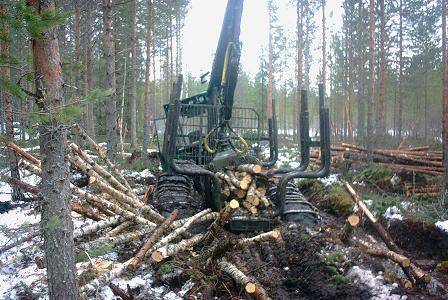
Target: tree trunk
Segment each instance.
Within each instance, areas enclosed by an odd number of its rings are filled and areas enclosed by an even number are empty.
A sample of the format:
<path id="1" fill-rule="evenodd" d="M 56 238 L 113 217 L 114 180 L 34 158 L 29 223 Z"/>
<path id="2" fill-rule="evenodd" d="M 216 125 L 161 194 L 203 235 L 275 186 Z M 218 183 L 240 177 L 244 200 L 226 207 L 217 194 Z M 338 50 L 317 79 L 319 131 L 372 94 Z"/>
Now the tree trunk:
<path id="1" fill-rule="evenodd" d="M 303 41 L 303 30 L 302 9 L 302 5 L 301 1 L 297 1 L 296 9 L 297 21 L 297 39 L 296 43 L 297 51 L 297 72 L 296 77 L 297 75 L 296 81 L 297 79 L 296 86 L 296 97 L 294 109 L 295 109 L 294 114 L 294 136 L 299 142 L 299 120 L 301 108 L 301 97 L 302 83 L 303 55 L 303 51 L 302 47 Z"/>
<path id="2" fill-rule="evenodd" d="M 386 87 L 386 83 L 387 77 L 386 68 L 387 64 L 386 59 L 385 39 L 386 37 L 385 28 L 386 24 L 385 17 L 385 9 L 384 0 L 380 0 L 380 68 L 379 77 L 380 83 L 379 92 L 378 115 L 378 136 L 384 136 L 386 133 L 385 105 Z"/>
<path id="3" fill-rule="evenodd" d="M 150 76 L 151 70 L 151 58 L 152 36 L 152 13 L 153 7 L 152 0 L 147 0 L 147 23 L 146 46 L 146 62 L 145 81 L 144 108 L 143 136 L 143 146 L 142 150 L 144 159 L 147 157 L 146 152 L 149 146 L 150 132 L 151 108 L 151 95 L 150 91 L 151 87 L 151 80 Z"/>
<path id="4" fill-rule="evenodd" d="M 93 66 L 92 45 L 92 28 L 93 24 L 92 15 L 92 3 L 88 0 L 85 5 L 86 5 L 86 12 L 85 45 L 85 74 L 85 86 L 84 95 L 86 96 L 92 91 L 93 87 L 93 79 L 92 70 Z M 86 126 L 86 130 L 89 136 L 95 139 L 94 118 L 94 103 L 90 101 L 87 103 L 86 114 L 86 120 L 85 122 Z"/>
<path id="5" fill-rule="evenodd" d="M 5 119 L 6 135 L 10 141 L 14 141 L 14 122 L 12 100 L 12 95 L 8 89 L 2 89 L 1 94 L 1 98 L 3 102 L 4 115 Z M 1 32 L 6 39 L 2 40 L 0 54 L 1 55 L 9 59 L 10 51 L 10 43 L 8 39 L 9 37 L 9 24 L 6 18 L 1 18 L 2 22 L 2 27 Z M 18 165 L 18 158 L 13 150 L 9 149 L 8 152 L 8 157 L 11 177 L 20 180 L 20 175 Z M 20 189 L 13 185 L 11 199 L 14 201 L 18 201 L 22 200 L 24 196 Z M 3 80 L 10 80 L 10 68 L 7 66 L 0 67 Z M 8 13 L 7 1 L 0 1 L 0 16 L 6 16 Z"/>
<path id="6" fill-rule="evenodd" d="M 115 62 L 115 45 L 112 30 L 112 25 L 111 0 L 103 0 L 103 49 L 106 67 L 105 65 L 106 77 L 105 86 L 111 93 L 111 95 L 107 97 L 106 104 L 106 116 L 107 138 L 107 153 L 110 158 L 114 158 L 116 154 L 117 140 L 117 130 L 116 107 L 116 85 Z"/>
<path id="7" fill-rule="evenodd" d="M 137 76 L 136 48 L 137 32 L 137 28 L 136 5 L 136 0 L 132 0 L 131 5 L 131 67 L 131 75 L 130 82 L 131 80 L 130 103 L 130 128 L 131 146 L 132 150 L 136 150 L 137 138 Z"/>
<path id="8" fill-rule="evenodd" d="M 374 0 L 370 0 L 369 11 L 369 98 L 367 110 L 367 140 L 372 142 L 373 134 L 373 111 L 374 105 L 375 71 L 375 5 Z M 372 159 L 372 151 L 373 143 L 369 142 L 367 144 L 369 163 L 371 163 Z"/>
<path id="9" fill-rule="evenodd" d="M 404 67 L 403 52 L 403 7 L 403 0 L 400 0 L 399 7 L 399 12 L 400 16 L 399 21 L 399 85 L 398 108 L 398 137 L 401 139 L 403 132 L 403 71 Z"/>
<path id="10" fill-rule="evenodd" d="M 365 65 L 365 61 L 364 50 L 365 50 L 364 43 L 364 25 L 363 4 L 363 0 L 359 0 L 358 7 L 358 49 L 359 53 L 358 70 L 359 81 L 358 82 L 358 121 L 357 132 L 358 144 L 365 145 L 365 83 L 365 73 L 364 69 Z"/>
<path id="11" fill-rule="evenodd" d="M 444 181 L 445 197 L 445 205 L 448 206 L 448 199 L 447 195 L 448 189 L 448 62 L 447 31 L 447 20 L 446 22 L 447 14 L 447 0 L 442 0 L 442 29 L 443 33 L 442 36 L 443 44 L 442 48 L 443 54 L 443 68 L 442 66 L 443 74 L 443 160 L 445 171 Z"/>
<path id="12" fill-rule="evenodd" d="M 41 193 L 42 197 L 42 211 L 41 224 L 44 241 L 44 248 L 47 265 L 49 299 L 80 299 L 79 291 L 77 286 L 74 253 L 73 228 L 69 203 L 71 196 L 69 190 L 69 174 L 68 165 L 65 159 L 66 136 L 65 127 L 57 119 L 51 118 L 46 122 L 42 122 L 39 128 L 39 132 L 42 173 Z M 58 107 L 62 104 L 63 96 L 63 81 L 56 26 L 43 30 L 44 39 L 32 39 L 32 46 L 36 84 L 36 93 L 42 101 L 38 101 L 39 108 L 44 112 Z M 55 14 L 55 1 L 31 0 L 27 2 L 40 14 Z"/>
<path id="13" fill-rule="evenodd" d="M 273 117 L 273 64 L 273 47 L 272 43 L 273 27 L 272 25 L 273 21 L 273 15 L 272 17 L 273 12 L 269 8 L 269 32 L 268 53 L 268 91 L 267 112 L 267 118 L 269 119 Z M 268 5 L 270 8 L 270 3 Z"/>
<path id="14" fill-rule="evenodd" d="M 75 61 L 78 62 L 82 61 L 81 56 L 81 28 L 80 30 L 81 22 L 80 7 L 82 3 L 80 0 L 76 0 L 74 3 L 75 8 L 74 21 L 74 29 L 75 51 Z M 75 87 L 77 88 L 76 93 L 76 98 L 75 102 L 80 102 L 82 95 L 82 84 L 81 71 L 78 67 L 75 72 Z"/>
<path id="15" fill-rule="evenodd" d="M 324 94 L 325 96 L 326 86 L 326 24 L 325 9 L 326 1 L 322 0 L 322 40 L 323 38 L 322 45 L 322 79 Z"/>

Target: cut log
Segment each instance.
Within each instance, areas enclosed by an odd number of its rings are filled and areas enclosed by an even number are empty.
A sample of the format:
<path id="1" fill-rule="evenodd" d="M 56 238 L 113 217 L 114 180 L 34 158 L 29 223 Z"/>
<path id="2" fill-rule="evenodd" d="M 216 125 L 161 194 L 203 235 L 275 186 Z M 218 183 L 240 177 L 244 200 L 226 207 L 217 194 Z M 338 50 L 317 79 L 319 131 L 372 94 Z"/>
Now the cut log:
<path id="1" fill-rule="evenodd" d="M 83 206 L 81 204 L 73 202 L 71 202 L 70 205 L 71 210 L 87 218 L 91 219 L 95 221 L 100 221 L 104 219 L 91 209 Z"/>
<path id="2" fill-rule="evenodd" d="M 132 198 L 115 189 L 108 184 L 104 181 L 94 176 L 91 176 L 88 183 L 106 192 L 113 197 L 137 209 L 147 216 L 151 221 L 163 222 L 165 218 L 145 204 L 135 198 Z"/>
<path id="3" fill-rule="evenodd" d="M 350 239 L 354 229 L 355 228 L 359 225 L 360 219 L 358 215 L 353 214 L 348 217 L 342 231 L 340 238 L 342 242 L 347 243 Z"/>
<path id="4" fill-rule="evenodd" d="M 245 207 L 251 214 L 256 215 L 258 211 L 256 207 L 254 205 L 247 201 L 243 201 L 242 203 L 243 207 Z"/>
<path id="5" fill-rule="evenodd" d="M 72 127 L 75 131 L 82 139 L 86 141 L 94 148 L 98 155 L 108 167 L 111 172 L 121 181 L 128 190 L 132 190 L 128 182 L 121 173 L 115 165 L 108 159 L 106 154 L 104 150 L 77 124 L 74 124 Z"/>
<path id="6" fill-rule="evenodd" d="M 149 253 L 169 243 L 177 237 L 181 235 L 187 231 L 194 222 L 211 212 L 211 210 L 210 209 L 206 209 L 196 214 L 190 218 L 189 218 L 187 222 L 180 227 L 174 230 L 169 234 L 158 241 L 158 242 L 148 249 L 147 253 Z"/>
<path id="7" fill-rule="evenodd" d="M 157 241 L 157 240 L 172 223 L 177 217 L 178 213 L 178 210 L 174 210 L 165 220 L 153 233 L 140 249 L 134 257 L 133 259 L 128 266 L 128 268 L 132 270 L 133 269 L 137 268 L 140 263 L 145 256 L 148 251 Z"/>
<path id="8" fill-rule="evenodd" d="M 223 272 L 227 274 L 239 285 L 243 287 L 248 294 L 253 294 L 256 290 L 256 283 L 248 277 L 235 266 L 224 259 L 221 259 L 218 263 L 218 265 Z"/>
<path id="9" fill-rule="evenodd" d="M 371 255 L 376 256 L 387 258 L 396 263 L 400 265 L 401 267 L 406 268 L 410 267 L 410 259 L 402 255 L 390 250 L 377 247 L 369 243 L 365 242 L 361 240 L 358 240 L 359 245 L 361 246 L 363 251 Z"/>
<path id="10" fill-rule="evenodd" d="M 89 252 L 93 249 L 100 247 L 103 245 L 113 246 L 128 243 L 132 241 L 135 241 L 151 233 L 154 230 L 151 228 L 142 228 L 142 229 L 131 231 L 133 232 L 127 232 L 113 237 L 107 236 L 101 237 L 85 243 L 80 244 L 77 248 L 83 251 Z"/>
<path id="11" fill-rule="evenodd" d="M 120 216 L 114 216 L 102 221 L 101 221 L 88 225 L 86 225 L 74 230 L 73 234 L 74 238 L 75 239 L 98 232 L 100 230 L 108 227 L 112 227 L 123 222 L 124 218 Z"/>
<path id="12" fill-rule="evenodd" d="M 73 152 L 81 158 L 86 162 L 101 176 L 115 188 L 121 191 L 126 193 L 127 195 L 135 198 L 136 197 L 133 193 L 132 191 L 127 188 L 121 183 L 111 174 L 101 166 L 97 163 L 86 153 L 81 149 L 80 149 L 78 145 L 71 143 L 69 146 Z"/>
<path id="13" fill-rule="evenodd" d="M 257 181 L 253 180 L 249 187 L 247 192 L 246 199 L 247 201 L 255 206 L 258 206 L 259 203 L 259 199 L 257 199 L 258 201 L 257 201 L 253 199 L 257 198 L 255 194 L 256 190 L 256 182 Z M 257 204 L 254 203 L 256 202 Z"/>
<path id="14" fill-rule="evenodd" d="M 238 171 L 242 172 L 246 172 L 252 174 L 260 174 L 262 170 L 262 169 L 261 165 L 253 164 L 242 164 L 244 165 L 239 165 L 237 168 Z"/>
<path id="15" fill-rule="evenodd" d="M 81 287 L 81 293 L 85 296 L 89 293 L 93 293 L 97 291 L 100 287 L 109 282 L 115 278 L 119 277 L 124 274 L 127 269 L 127 265 L 128 266 L 132 259 L 132 258 L 121 264 L 109 271 L 102 274 L 85 285 Z"/>
<path id="16" fill-rule="evenodd" d="M 226 203 L 225 207 L 221 209 L 219 213 L 219 217 L 209 226 L 207 234 L 204 240 L 207 241 L 213 237 L 215 236 L 216 232 L 226 224 L 230 219 L 239 206 L 239 202 L 238 201 L 234 199 L 227 203 Z"/>
<path id="17" fill-rule="evenodd" d="M 206 234 L 205 233 L 201 233 L 196 235 L 189 239 L 185 239 L 175 244 L 169 244 L 162 247 L 153 252 L 151 256 L 154 261 L 159 262 L 169 257 L 173 256 L 182 251 L 184 251 L 200 242 L 205 238 Z"/>
<path id="18" fill-rule="evenodd" d="M 135 298 L 131 295 L 133 294 L 129 295 L 123 290 L 118 286 L 112 283 L 109 283 L 109 286 L 112 291 L 113 292 L 115 296 L 119 297 L 123 300 L 132 300 Z M 128 286 L 128 292 L 129 290 L 129 284 Z"/>
<path id="19" fill-rule="evenodd" d="M 118 205 L 110 202 L 93 194 L 87 192 L 71 184 L 70 183 L 70 188 L 73 194 L 79 198 L 84 199 L 90 203 L 94 203 L 100 205 L 109 210 L 123 217 L 128 220 L 133 221 L 137 223 L 147 225 L 151 227 L 156 227 L 156 224 L 151 221 L 144 218 L 134 213 L 127 210 L 123 209 Z"/>
<path id="20" fill-rule="evenodd" d="M 130 221 L 125 221 L 113 229 L 106 233 L 106 237 L 115 237 L 122 233 L 122 231 L 126 229 L 132 225 L 134 223 Z"/>
<path id="21" fill-rule="evenodd" d="M 193 221 L 195 223 L 205 222 L 213 220 L 213 221 L 217 219 L 218 218 L 220 213 L 218 212 L 209 212 L 209 213 Z M 188 220 L 192 218 L 193 217 L 189 217 L 183 219 L 177 220 L 173 222 L 171 228 L 173 228 L 175 229 L 180 227 L 184 225 Z"/>
<path id="22" fill-rule="evenodd" d="M 241 190 L 247 191 L 246 190 L 248 189 L 250 182 L 244 181 L 245 182 L 238 180 L 238 179 L 232 171 L 228 170 L 226 173 L 228 177 L 229 177 L 232 184 L 237 188 Z"/>
<path id="23" fill-rule="evenodd" d="M 246 238 L 240 239 L 237 243 L 237 247 L 243 247 L 250 246 L 256 243 L 260 243 L 271 240 L 277 240 L 282 237 L 281 236 L 280 230 L 276 230 L 278 229 L 272 231 L 260 234 L 251 238 Z"/>
<path id="24" fill-rule="evenodd" d="M 33 164 L 39 167 L 40 167 L 41 163 L 38 159 L 23 149 L 12 142 L 7 143 L 7 147 L 11 149 L 18 154 L 24 159 Z"/>
<path id="25" fill-rule="evenodd" d="M 261 196 L 260 198 L 259 196 L 260 201 L 263 205 L 266 208 L 270 206 L 270 202 L 269 201 L 265 196 Z"/>
<path id="26" fill-rule="evenodd" d="M 372 225 L 378 233 L 389 249 L 399 254 L 403 255 L 403 251 L 398 247 L 388 233 L 373 215 L 359 196 L 350 184 L 346 182 L 345 185 L 347 189 L 354 199 L 358 206 L 368 218 Z M 403 268 L 403 270 L 411 281 L 415 280 L 418 281 L 427 283 L 431 280 L 431 276 L 416 266 L 412 262 L 408 268 Z"/>

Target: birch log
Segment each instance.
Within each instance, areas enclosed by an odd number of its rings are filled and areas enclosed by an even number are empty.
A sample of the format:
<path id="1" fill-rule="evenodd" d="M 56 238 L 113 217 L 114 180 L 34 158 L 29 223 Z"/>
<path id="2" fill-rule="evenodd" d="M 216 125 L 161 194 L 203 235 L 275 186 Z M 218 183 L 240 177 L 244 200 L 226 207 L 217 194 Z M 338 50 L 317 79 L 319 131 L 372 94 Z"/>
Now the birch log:
<path id="1" fill-rule="evenodd" d="M 166 245 L 160 248 L 153 252 L 151 256 L 154 261 L 159 262 L 169 257 L 173 256 L 182 251 L 184 251 L 193 246 L 201 242 L 205 237 L 205 233 L 201 233 L 196 235 L 189 239 L 185 239 L 179 242 L 180 243 L 170 244 Z"/>
<path id="2" fill-rule="evenodd" d="M 98 155 L 108 167 L 111 171 L 124 185 L 127 189 L 132 190 L 128 182 L 115 165 L 108 159 L 106 154 L 102 148 L 78 125 L 80 124 L 74 124 L 73 127 L 82 139 L 86 141 L 94 148 Z"/>
<path id="3" fill-rule="evenodd" d="M 248 294 L 253 294 L 256 290 L 256 283 L 253 281 L 242 272 L 235 266 L 224 259 L 221 259 L 218 263 L 218 265 L 223 272 L 227 274 L 239 285 L 243 287 Z"/>
<path id="4" fill-rule="evenodd" d="M 100 230 L 109 227 L 115 226 L 120 223 L 124 221 L 124 218 L 120 216 L 114 216 L 102 221 L 101 221 L 88 225 L 86 225 L 74 230 L 73 235 L 75 239 L 80 238 L 87 235 L 98 232 Z"/>
<path id="5" fill-rule="evenodd" d="M 165 220 L 153 233 L 145 243 L 134 257 L 130 264 L 128 266 L 129 269 L 133 269 L 137 268 L 140 263 L 145 256 L 148 251 L 156 242 L 168 227 L 169 228 L 173 221 L 177 218 L 178 212 L 178 210 L 174 210 Z"/>

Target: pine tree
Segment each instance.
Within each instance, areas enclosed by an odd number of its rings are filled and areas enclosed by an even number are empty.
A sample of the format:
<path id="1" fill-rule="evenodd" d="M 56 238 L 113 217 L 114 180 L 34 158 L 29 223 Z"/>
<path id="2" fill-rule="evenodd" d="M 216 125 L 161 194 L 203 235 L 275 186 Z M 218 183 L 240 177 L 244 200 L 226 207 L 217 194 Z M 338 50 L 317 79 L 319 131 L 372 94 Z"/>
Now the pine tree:
<path id="1" fill-rule="evenodd" d="M 63 103 L 63 82 L 56 25 L 59 21 L 55 16 L 55 6 L 54 1 L 42 0 L 29 0 L 28 5 L 34 8 L 33 27 L 29 27 L 32 40 L 32 48 L 34 63 L 36 94 L 36 102 L 40 110 L 48 118 L 42 118 L 39 128 L 40 151 L 41 155 L 42 181 L 41 187 L 42 203 L 41 228 L 44 239 L 44 248 L 47 265 L 47 271 L 49 295 L 50 300 L 57 299 L 80 299 L 76 278 L 76 274 L 74 254 L 73 225 L 71 217 L 71 210 L 69 205 L 71 197 L 69 186 L 69 173 L 68 166 L 65 160 L 66 144 L 66 127 L 53 114 Z"/>
<path id="2" fill-rule="evenodd" d="M 373 135 L 373 116 L 375 84 L 375 0 L 369 0 L 369 95 L 367 109 L 367 140 L 372 141 Z M 373 150 L 373 143 L 368 141 L 367 145 L 368 153 L 369 164 L 372 162 Z"/>
<path id="3" fill-rule="evenodd" d="M 3 57 L 7 62 L 11 62 L 10 45 L 11 37 L 9 32 L 8 11 L 7 1 L 0 1 L 0 20 L 2 24 L 2 28 L 0 32 L 0 41 L 1 45 L 0 52 L 0 57 Z M 6 132 L 6 136 L 10 141 L 14 141 L 14 121 L 12 99 L 12 95 L 10 90 L 6 86 L 2 87 L 0 85 L 1 91 L 1 96 L 4 112 Z M 18 158 L 13 150 L 8 150 L 8 157 L 11 176 L 12 177 L 20 180 L 20 175 L 18 165 Z M 10 67 L 8 63 L 1 67 L 0 68 L 2 85 L 11 85 Z M 12 186 L 12 201 L 18 201 L 23 200 L 24 197 L 21 191 L 18 187 Z"/>
<path id="4" fill-rule="evenodd" d="M 116 85 L 115 62 L 115 44 L 112 29 L 112 15 L 111 8 L 112 10 L 111 0 L 103 0 L 103 50 L 105 61 L 106 78 L 105 79 L 105 87 L 110 91 L 110 95 L 107 97 L 106 104 L 107 150 L 108 156 L 112 158 L 116 156 L 117 138 L 117 124 L 116 101 Z"/>

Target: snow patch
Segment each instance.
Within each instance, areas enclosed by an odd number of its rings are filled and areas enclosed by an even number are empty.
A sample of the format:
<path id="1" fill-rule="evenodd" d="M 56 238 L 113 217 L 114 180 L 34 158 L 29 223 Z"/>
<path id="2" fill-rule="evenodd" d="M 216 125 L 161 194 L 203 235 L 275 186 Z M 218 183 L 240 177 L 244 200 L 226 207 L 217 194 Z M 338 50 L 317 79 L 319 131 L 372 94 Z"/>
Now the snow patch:
<path id="1" fill-rule="evenodd" d="M 332 175 L 328 175 L 330 176 L 323 178 L 318 179 L 327 186 L 334 185 L 332 184 L 340 183 L 340 181 L 338 175 L 339 174 L 330 174 Z"/>
<path id="2" fill-rule="evenodd" d="M 384 217 L 387 219 L 392 219 L 403 220 L 403 215 L 402 217 L 401 212 L 399 208 L 395 206 L 391 206 L 393 207 L 388 207 L 385 213 L 384 212 Z"/>
<path id="3" fill-rule="evenodd" d="M 435 223 L 435 226 L 448 233 L 448 220 L 444 221 L 439 221 Z"/>
<path id="4" fill-rule="evenodd" d="M 347 276 L 354 281 L 355 284 L 360 283 L 365 285 L 369 287 L 372 294 L 373 295 L 371 299 L 379 300 L 380 299 L 393 299 L 391 300 L 407 299 L 407 296 L 403 296 L 395 294 L 391 294 L 391 292 L 397 285 L 395 284 L 389 285 L 385 283 L 382 275 L 374 275 L 371 270 L 362 269 L 361 267 L 357 266 L 353 266 L 348 272 Z"/>

